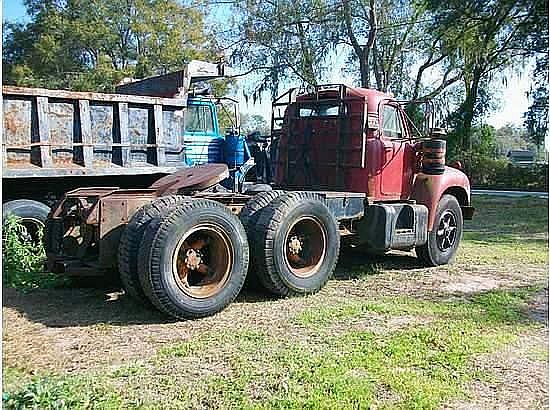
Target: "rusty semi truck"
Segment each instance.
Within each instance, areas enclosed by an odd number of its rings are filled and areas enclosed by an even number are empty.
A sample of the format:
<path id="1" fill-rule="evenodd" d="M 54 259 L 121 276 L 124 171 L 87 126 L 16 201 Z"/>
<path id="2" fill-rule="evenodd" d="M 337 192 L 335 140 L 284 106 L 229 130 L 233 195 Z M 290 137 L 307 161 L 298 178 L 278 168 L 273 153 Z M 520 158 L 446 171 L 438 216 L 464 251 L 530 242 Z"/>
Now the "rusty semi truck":
<path id="1" fill-rule="evenodd" d="M 21 218 L 27 229 L 34 231 L 45 221 L 51 205 L 61 198 L 66 191 L 84 186 L 115 186 L 145 188 L 161 177 L 188 166 L 211 162 L 223 162 L 225 135 L 218 122 L 217 107 L 212 97 L 192 92 L 198 82 L 225 76 L 223 65 L 193 60 L 180 71 L 129 83 L 119 86 L 116 94 L 65 91 L 7 86 L 3 86 L 3 218 L 12 213 Z"/>
<path id="2" fill-rule="evenodd" d="M 449 263 L 455 255 L 462 236 L 463 220 L 473 217 L 469 183 L 465 174 L 444 164 L 444 143 L 433 129 L 427 131 L 432 135 L 421 135 L 407 115 L 402 102 L 378 91 L 328 84 L 300 94 L 293 90 L 275 101 L 272 132 L 277 142 L 273 155 L 274 178 L 271 189 L 252 195 L 207 191 L 207 187 L 217 180 L 215 175 L 224 171 L 208 165 L 191 176 L 184 173 L 159 180 L 151 189 L 88 188 L 70 191 L 51 213 L 47 225 L 47 251 L 50 270 L 67 274 L 120 274 L 126 293 L 176 318 L 192 318 L 210 315 L 223 309 L 238 295 L 248 275 L 253 275 L 268 291 L 280 296 L 298 295 L 318 292 L 334 272 L 341 246 L 353 246 L 368 252 L 386 252 L 393 249 L 412 251 L 427 265 L 434 266 Z"/>

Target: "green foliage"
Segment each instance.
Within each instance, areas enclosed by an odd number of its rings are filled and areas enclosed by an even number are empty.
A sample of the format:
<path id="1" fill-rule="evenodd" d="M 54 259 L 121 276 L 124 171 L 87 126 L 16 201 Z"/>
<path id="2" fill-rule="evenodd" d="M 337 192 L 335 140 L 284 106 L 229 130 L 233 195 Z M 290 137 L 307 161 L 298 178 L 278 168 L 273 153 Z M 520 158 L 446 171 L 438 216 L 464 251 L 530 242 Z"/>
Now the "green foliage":
<path id="1" fill-rule="evenodd" d="M 471 129 L 470 148 L 464 150 L 462 144 L 465 137 L 457 128 L 447 136 L 447 162 L 458 160 L 464 165 L 465 171 L 470 178 L 472 185 L 476 187 L 503 188 L 525 190 L 548 190 L 548 164 L 537 163 L 530 167 L 520 167 L 513 164 L 505 156 L 508 150 L 518 146 L 523 148 L 530 145 L 512 129 L 505 129 L 495 130 L 491 125 L 482 125 Z M 507 137 L 506 149 L 502 144 L 503 132 Z"/>
<path id="2" fill-rule="evenodd" d="M 336 31 L 329 28 L 333 26 L 333 20 L 329 16 L 333 11 L 333 6 L 326 0 L 312 0 L 297 2 L 290 0 L 283 0 L 275 2 L 249 1 L 237 1 L 233 3 L 231 11 L 234 20 L 233 24 L 234 28 L 226 38 L 221 37 L 229 45 L 231 61 L 256 75 L 252 89 L 245 90 L 246 96 L 251 95 L 254 100 L 259 99 L 264 91 L 271 92 L 272 98 L 277 95 L 280 87 L 290 81 L 306 85 L 317 84 L 327 69 L 327 57 L 334 48 L 336 37 Z"/>
<path id="3" fill-rule="evenodd" d="M 461 136 L 460 143 L 462 150 L 467 150 L 471 144 L 472 126 L 492 108 L 494 97 L 494 79 L 502 77 L 506 68 L 517 69 L 525 59 L 536 54 L 539 50 L 533 48 L 533 37 L 547 36 L 545 31 L 540 29 L 540 22 L 548 20 L 547 6 L 543 0 L 529 1 L 500 0 L 493 2 L 478 0 L 466 2 L 459 0 L 448 1 L 443 3 L 435 0 L 426 0 L 427 7 L 435 17 L 430 29 L 442 36 L 444 47 L 454 56 L 455 64 L 461 69 L 464 95 L 451 119 L 452 125 Z"/>
<path id="4" fill-rule="evenodd" d="M 203 10 L 197 4 L 183 5 L 175 0 L 115 0 L 111 1 L 91 0 L 55 0 L 44 2 L 40 0 L 27 0 L 26 4 L 31 20 L 28 24 L 8 23 L 4 26 L 3 73 L 5 82 L 9 84 L 80 90 L 112 91 L 115 84 L 125 77 L 141 77 L 162 73 L 181 68 L 184 63 L 192 59 L 215 59 L 216 47 L 212 38 L 206 33 Z"/>
<path id="5" fill-rule="evenodd" d="M 498 148 L 496 140 L 496 130 L 492 126 L 484 124 L 478 127 L 474 127 L 471 131 L 471 135 L 469 139 L 471 145 L 464 151 L 463 142 L 466 137 L 464 133 L 465 129 L 455 129 L 447 135 L 447 157 L 449 161 L 460 160 L 464 160 L 471 157 L 492 159 L 496 158 L 498 152 Z"/>
<path id="6" fill-rule="evenodd" d="M 528 110 L 524 115 L 525 119 L 524 125 L 526 126 L 529 139 L 538 147 L 544 144 L 545 138 L 548 134 L 549 108 L 548 63 L 548 54 L 545 54 L 541 57 L 537 58 L 536 65 L 533 75 L 534 77 L 534 88 L 530 93 L 531 104 Z"/>
<path id="7" fill-rule="evenodd" d="M 465 162 L 467 167 L 466 171 L 470 178 L 472 186 L 479 187 L 526 190 L 539 191 L 548 191 L 548 164 L 535 164 L 530 167 L 519 167 L 514 165 L 505 159 L 494 159 L 484 156 L 473 154 L 466 157 L 468 158 Z"/>
<path id="8" fill-rule="evenodd" d="M 18 218 L 12 215 L 8 217 L 7 221 L 3 224 L 3 244 L 2 251 L 3 273 L 3 283 L 7 286 L 26 290 L 44 287 L 51 287 L 59 285 L 62 281 L 58 276 L 50 273 L 44 273 L 43 267 L 46 259 L 45 250 L 42 245 L 43 231 L 39 230 L 38 234 L 39 238 L 38 244 L 28 237 L 26 233 L 26 228 L 20 223 Z"/>
<path id="9" fill-rule="evenodd" d="M 507 155 L 510 150 L 536 150 L 536 146 L 530 142 L 528 136 L 524 130 L 511 124 L 507 124 L 496 130 L 495 137 L 497 148 L 497 156 L 504 157 Z"/>
<path id="10" fill-rule="evenodd" d="M 4 392 L 3 397 L 3 408 L 10 409 L 54 409 L 58 410 L 73 409 L 117 409 L 122 408 L 122 403 L 118 395 L 111 390 L 103 386 L 99 385 L 92 380 L 88 380 L 74 376 L 65 378 L 55 377 L 41 377 L 35 378 L 30 382 L 17 391 L 11 392 Z"/>
<path id="11" fill-rule="evenodd" d="M 270 132 L 270 125 L 266 119 L 263 116 L 255 114 L 241 114 L 241 128 L 242 132 L 246 135 L 256 131 L 260 132 L 261 135 L 268 135 Z"/>

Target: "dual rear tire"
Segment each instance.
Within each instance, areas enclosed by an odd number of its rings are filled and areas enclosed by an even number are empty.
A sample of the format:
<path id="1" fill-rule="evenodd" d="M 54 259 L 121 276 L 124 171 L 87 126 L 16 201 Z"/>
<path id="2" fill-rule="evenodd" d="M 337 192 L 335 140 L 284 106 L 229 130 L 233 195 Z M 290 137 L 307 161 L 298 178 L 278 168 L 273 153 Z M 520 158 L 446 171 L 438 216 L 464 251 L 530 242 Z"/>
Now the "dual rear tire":
<path id="1" fill-rule="evenodd" d="M 340 246 L 340 238 L 336 221 L 330 211 L 319 196 L 312 193 L 302 192 L 280 193 L 255 213 L 254 224 L 246 224 L 252 252 L 252 266 L 248 275 L 254 275 L 265 289 L 278 296 L 288 296 L 315 293 L 324 286 L 334 271 L 338 258 Z"/>
<path id="2" fill-rule="evenodd" d="M 286 193 L 278 191 L 270 191 L 255 196 L 240 214 L 241 220 L 223 204 L 205 199 L 192 199 L 179 196 L 163 197 L 143 207 L 132 217 L 122 237 L 119 252 L 119 269 L 123 285 L 127 294 L 142 303 L 151 304 L 163 312 L 177 319 L 197 318 L 211 315 L 223 309 L 235 299 L 241 290 L 248 274 L 255 277 L 262 286 L 276 295 L 285 296 L 314 293 L 324 286 L 334 270 L 338 256 L 340 240 L 336 222 L 329 210 L 319 197 L 310 193 Z M 249 245 L 253 247 L 252 267 L 249 271 Z"/>
<path id="3" fill-rule="evenodd" d="M 248 267 L 249 251 L 245 230 L 239 220 L 225 205 L 209 200 L 174 196 L 161 198 L 145 206 L 133 216 L 123 235 L 119 250 L 119 269 L 125 292 L 140 302 L 153 305 L 161 311 L 177 319 L 196 318 L 211 315 L 221 310 L 234 300 L 243 286 Z"/>

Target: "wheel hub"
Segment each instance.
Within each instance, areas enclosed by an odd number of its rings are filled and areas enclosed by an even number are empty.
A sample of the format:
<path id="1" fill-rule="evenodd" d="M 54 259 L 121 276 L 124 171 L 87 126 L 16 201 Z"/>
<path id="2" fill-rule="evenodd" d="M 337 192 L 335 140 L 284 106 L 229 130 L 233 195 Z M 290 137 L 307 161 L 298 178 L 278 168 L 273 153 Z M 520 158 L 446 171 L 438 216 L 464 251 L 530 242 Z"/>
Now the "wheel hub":
<path id="1" fill-rule="evenodd" d="M 321 265 L 324 259 L 327 247 L 326 236 L 324 229 L 320 221 L 313 217 L 306 216 L 297 220 L 290 229 L 285 240 L 286 244 L 285 246 L 286 262 L 289 269 L 296 276 L 304 278 L 309 277 L 315 274 Z"/>
<path id="2" fill-rule="evenodd" d="M 227 237 L 219 227 L 208 224 L 201 224 L 188 232 L 180 239 L 173 256 L 173 267 L 174 277 L 179 288 L 189 296 L 197 298 L 205 298 L 216 294 L 225 284 L 229 278 L 233 256 L 233 250 Z"/>
<path id="3" fill-rule="evenodd" d="M 457 225 L 456 219 L 454 215 L 451 211 L 445 211 L 441 217 L 440 223 L 436 232 L 437 244 L 440 250 L 446 251 L 452 247 L 456 241 Z"/>
<path id="4" fill-rule="evenodd" d="M 288 245 L 290 254 L 296 255 L 300 253 L 302 251 L 303 247 L 303 238 L 299 238 L 299 237 L 295 235 L 290 238 L 289 243 Z"/>
<path id="5" fill-rule="evenodd" d="M 188 249 L 186 252 L 185 260 L 185 264 L 187 268 L 194 270 L 198 269 L 201 264 L 203 263 L 202 260 L 202 254 L 200 250 L 194 249 Z"/>

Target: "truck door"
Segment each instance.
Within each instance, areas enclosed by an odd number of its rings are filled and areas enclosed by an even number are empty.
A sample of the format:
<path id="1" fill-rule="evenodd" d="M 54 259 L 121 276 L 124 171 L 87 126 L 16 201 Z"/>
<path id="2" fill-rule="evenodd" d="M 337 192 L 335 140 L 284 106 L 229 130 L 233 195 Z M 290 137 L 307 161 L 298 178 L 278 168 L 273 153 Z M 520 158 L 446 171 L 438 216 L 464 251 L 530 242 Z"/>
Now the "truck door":
<path id="1" fill-rule="evenodd" d="M 408 198 L 413 175 L 414 157 L 414 150 L 409 138 L 409 134 L 408 129 L 405 124 L 403 114 L 400 107 L 396 104 L 386 103 L 381 108 L 381 127 L 380 138 L 383 148 L 382 156 L 381 185 L 381 193 L 389 199 L 401 199 Z"/>
<path id="2" fill-rule="evenodd" d="M 192 165 L 222 162 L 223 145 L 224 139 L 219 133 L 215 107 L 212 103 L 199 101 L 192 101 L 187 107 L 185 115 L 185 123 L 184 140 L 187 164 Z"/>

